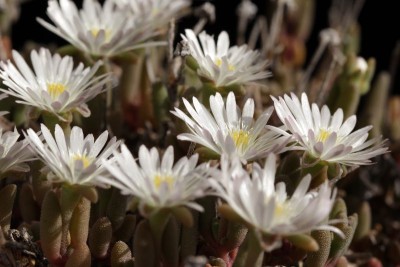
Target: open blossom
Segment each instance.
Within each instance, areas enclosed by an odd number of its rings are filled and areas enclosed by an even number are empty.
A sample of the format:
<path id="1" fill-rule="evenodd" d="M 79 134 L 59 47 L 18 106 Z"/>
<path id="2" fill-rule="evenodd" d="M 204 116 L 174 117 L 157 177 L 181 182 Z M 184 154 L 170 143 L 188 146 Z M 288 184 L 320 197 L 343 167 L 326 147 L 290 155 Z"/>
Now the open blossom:
<path id="1" fill-rule="evenodd" d="M 33 150 L 36 154 L 43 162 L 50 171 L 47 178 L 51 181 L 57 183 L 64 183 L 74 185 L 99 186 L 104 187 L 108 186 L 99 180 L 99 175 L 105 175 L 106 170 L 102 164 L 102 159 L 108 159 L 116 148 L 120 145 L 120 141 L 116 141 L 115 136 L 107 144 L 108 134 L 106 130 L 95 140 L 92 133 L 84 137 L 82 129 L 76 126 L 72 128 L 69 138 L 65 136 L 63 131 L 58 124 L 55 128 L 54 137 L 46 126 L 41 124 L 41 134 L 35 133 L 32 129 L 28 129 L 26 136 L 30 143 Z"/>
<path id="2" fill-rule="evenodd" d="M 172 145 L 167 149 L 160 160 L 159 151 L 155 148 L 148 150 L 143 144 L 139 150 L 138 164 L 126 146 L 122 144 L 121 152 L 115 151 L 113 161 L 104 161 L 103 164 L 116 179 L 111 179 L 105 178 L 104 182 L 109 184 L 121 190 L 121 194 L 134 196 L 138 198 L 142 207 L 146 206 L 155 209 L 170 208 L 180 206 L 185 206 L 202 211 L 203 207 L 193 201 L 196 199 L 206 195 L 209 187 L 208 178 L 210 170 L 208 165 L 204 164 L 197 166 L 198 157 L 197 153 L 189 158 L 183 157 L 174 164 L 174 153 Z"/>
<path id="3" fill-rule="evenodd" d="M 177 108 L 172 113 L 184 121 L 191 132 L 178 135 L 178 139 L 192 142 L 200 144 L 210 149 L 220 155 L 225 153 L 230 155 L 235 154 L 244 162 L 248 160 L 253 160 L 265 157 L 269 153 L 273 152 L 278 153 L 282 152 L 289 139 L 276 132 L 266 129 L 267 123 L 273 111 L 272 106 L 259 116 L 257 120 L 254 120 L 254 100 L 249 98 L 244 105 L 242 113 L 236 103 L 234 92 L 230 92 L 225 103 L 222 97 L 219 93 L 210 97 L 210 107 L 212 114 L 193 96 L 193 106 L 185 99 L 182 100 L 191 117 L 187 116 L 184 112 Z"/>
<path id="4" fill-rule="evenodd" d="M 0 90 L 19 99 L 17 103 L 33 106 L 58 116 L 62 115 L 63 113 L 76 110 L 86 117 L 90 115 L 90 111 L 85 104 L 106 89 L 106 84 L 112 82 L 112 73 L 105 74 L 98 76 L 94 76 L 102 63 L 99 60 L 94 66 L 85 68 L 81 62 L 74 70 L 74 65 L 73 58 L 69 56 L 62 57 L 58 54 L 51 55 L 50 50 L 42 48 L 38 51 L 33 50 L 30 55 L 33 68 L 33 71 L 19 53 L 15 51 L 12 53 L 15 64 L 10 61 L 0 63 L 0 77 L 8 88 Z"/>
<path id="5" fill-rule="evenodd" d="M 29 149 L 29 142 L 26 140 L 18 141 L 20 135 L 15 128 L 14 131 L 4 131 L 0 127 L 0 176 L 9 171 L 17 171 L 26 172 L 30 169 L 27 162 L 36 159 Z"/>
<path id="6" fill-rule="evenodd" d="M 298 144 L 294 148 L 306 151 L 316 158 L 325 161 L 338 163 L 353 168 L 371 163 L 371 158 L 386 153 L 388 149 L 380 137 L 373 138 L 368 140 L 368 133 L 372 126 L 367 126 L 352 132 L 356 124 L 356 115 L 351 116 L 343 122 L 343 111 L 339 108 L 332 116 L 329 109 L 326 105 L 320 110 L 315 103 L 310 106 L 307 96 L 304 92 L 301 97 L 301 102 L 293 93 L 290 97 L 287 95 L 278 99 L 272 96 L 277 114 L 282 122 L 287 128 L 289 132 L 282 134 L 293 136 Z"/>
<path id="7" fill-rule="evenodd" d="M 141 24 L 149 24 L 155 27 L 163 27 L 167 26 L 169 21 L 174 18 L 176 19 L 180 17 L 183 12 L 186 8 L 190 7 L 192 1 L 188 0 L 114 0 L 117 6 L 121 8 L 128 8 L 135 17 L 139 20 Z"/>
<path id="8" fill-rule="evenodd" d="M 284 182 L 275 183 L 276 157 L 274 154 L 270 154 L 267 159 L 263 169 L 257 164 L 253 164 L 253 169 L 251 174 L 244 170 L 240 161 L 235 158 L 231 159 L 225 156 L 221 159 L 221 172 L 215 175 L 211 182 L 217 193 L 233 210 L 238 215 L 247 223 L 262 233 L 280 236 L 288 236 L 297 234 L 308 233 L 312 230 L 319 229 L 331 230 L 341 234 L 340 230 L 324 223 L 328 216 L 334 203 L 336 191 L 333 191 L 326 182 L 316 191 L 308 192 L 311 179 L 310 175 L 305 176 L 301 181 L 292 195 L 289 198 Z"/>
<path id="9" fill-rule="evenodd" d="M 47 29 L 51 31 L 67 41 L 80 50 L 96 56 L 112 56 L 124 52 L 152 45 L 159 45 L 161 42 L 149 42 L 149 39 L 159 34 L 153 24 L 149 23 L 142 23 L 141 18 L 133 16 L 129 8 L 123 7 L 118 7 L 113 0 L 106 0 L 103 6 L 97 0 L 83 0 L 83 9 L 79 10 L 76 5 L 72 0 L 48 0 L 47 14 L 55 25 L 53 25 L 38 17 L 38 22 Z"/>
<path id="10" fill-rule="evenodd" d="M 268 64 L 266 60 L 260 60 L 260 52 L 248 49 L 247 45 L 237 46 L 230 47 L 229 35 L 225 32 L 221 32 L 216 43 L 214 37 L 203 32 L 199 34 L 198 38 L 192 30 L 187 29 L 182 37 L 187 44 L 189 48 L 191 56 L 196 60 L 199 67 L 197 71 L 199 76 L 211 81 L 218 87 L 228 86 L 238 84 L 245 84 L 254 81 L 263 79 L 269 76 L 269 72 L 265 70 Z M 200 38 L 200 44 L 198 40 Z"/>

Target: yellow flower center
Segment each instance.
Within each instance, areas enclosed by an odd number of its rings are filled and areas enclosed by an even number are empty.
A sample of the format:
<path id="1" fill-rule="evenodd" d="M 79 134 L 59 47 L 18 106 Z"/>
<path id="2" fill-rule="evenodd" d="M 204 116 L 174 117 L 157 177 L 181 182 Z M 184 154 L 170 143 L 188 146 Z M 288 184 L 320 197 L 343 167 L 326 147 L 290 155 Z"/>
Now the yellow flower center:
<path id="1" fill-rule="evenodd" d="M 86 168 L 92 163 L 92 159 L 86 156 L 87 155 L 82 155 L 76 154 L 72 156 L 72 160 L 75 161 L 81 161 L 83 165 L 84 168 Z"/>
<path id="2" fill-rule="evenodd" d="M 242 146 L 243 147 L 248 145 L 250 137 L 250 135 L 248 131 L 240 130 L 236 130 L 231 132 L 231 136 L 237 148 L 238 147 Z"/>
<path id="3" fill-rule="evenodd" d="M 58 99 L 59 96 L 66 90 L 66 86 L 60 83 L 48 83 L 47 86 L 47 91 L 52 99 L 54 100 Z"/>
<path id="4" fill-rule="evenodd" d="M 93 37 L 96 38 L 98 35 L 100 31 L 100 30 L 104 30 L 105 32 L 105 41 L 109 41 L 111 38 L 111 31 L 106 29 L 96 28 L 92 28 L 90 31 Z"/>
<path id="5" fill-rule="evenodd" d="M 327 140 L 331 133 L 328 131 L 324 129 L 320 129 L 319 134 L 318 134 L 316 139 L 318 140 L 316 141 L 325 142 Z"/>
<path id="6" fill-rule="evenodd" d="M 286 209 L 284 204 L 282 203 L 280 204 L 278 204 L 276 205 L 274 214 L 276 217 L 280 217 L 282 216 L 286 213 Z"/>
<path id="7" fill-rule="evenodd" d="M 289 205 L 285 202 L 281 203 L 276 203 L 275 209 L 273 217 L 274 223 L 279 223 L 286 222 L 291 213 L 291 210 Z"/>
<path id="8" fill-rule="evenodd" d="M 173 184 L 175 179 L 173 178 L 175 177 L 168 175 L 164 175 L 158 174 L 154 176 L 154 178 L 153 182 L 156 188 L 158 189 L 161 185 L 163 183 L 167 183 L 167 184 L 169 188 L 172 187 Z"/>
<path id="9" fill-rule="evenodd" d="M 219 67 L 223 66 L 222 65 L 222 59 L 218 58 L 215 60 L 215 64 Z M 234 66 L 230 64 L 228 64 L 228 70 L 230 71 L 234 71 L 236 69 L 235 66 Z"/>
<path id="10" fill-rule="evenodd" d="M 151 14 L 153 15 L 151 16 L 156 16 L 158 13 L 159 15 L 160 9 L 158 8 L 153 8 Z"/>

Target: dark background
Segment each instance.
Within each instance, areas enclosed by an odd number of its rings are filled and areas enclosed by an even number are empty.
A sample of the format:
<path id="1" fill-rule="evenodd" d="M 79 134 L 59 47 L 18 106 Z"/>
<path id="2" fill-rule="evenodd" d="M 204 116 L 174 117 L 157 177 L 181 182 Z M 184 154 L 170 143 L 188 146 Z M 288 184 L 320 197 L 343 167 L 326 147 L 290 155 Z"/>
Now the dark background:
<path id="1" fill-rule="evenodd" d="M 378 71 L 389 68 L 392 52 L 396 43 L 400 38 L 400 18 L 399 9 L 397 9 L 397 1 L 389 0 L 366 0 L 360 15 L 359 19 L 362 29 L 361 51 L 360 55 L 366 58 L 372 57 L 376 58 Z M 49 20 L 46 14 L 47 1 L 43 0 L 31 0 L 22 5 L 21 15 L 21 19 L 14 25 L 12 37 L 16 48 L 20 49 L 26 40 L 32 40 L 41 44 L 45 44 L 53 42 L 59 45 L 66 44 L 66 42 L 44 28 L 36 21 L 35 17 L 41 17 L 48 21 Z M 216 23 L 212 25 L 207 25 L 206 30 L 217 35 L 220 31 L 225 30 L 234 38 L 236 26 L 236 14 L 235 9 L 241 0 L 213 0 L 212 3 L 216 5 L 217 15 Z M 327 27 L 328 15 L 328 9 L 331 4 L 331 0 L 316 0 L 316 8 L 315 21 L 313 33 L 307 43 L 309 54 L 315 49 L 318 39 L 318 31 Z M 180 21 L 178 30 L 181 31 L 186 27 L 193 27 L 197 20 L 189 18 L 185 18 Z M 253 0 L 259 7 L 259 14 L 265 14 L 265 4 L 267 0 Z M 204 0 L 192 0 L 194 6 L 198 6 L 205 2 Z M 76 1 L 78 5 L 83 1 Z"/>

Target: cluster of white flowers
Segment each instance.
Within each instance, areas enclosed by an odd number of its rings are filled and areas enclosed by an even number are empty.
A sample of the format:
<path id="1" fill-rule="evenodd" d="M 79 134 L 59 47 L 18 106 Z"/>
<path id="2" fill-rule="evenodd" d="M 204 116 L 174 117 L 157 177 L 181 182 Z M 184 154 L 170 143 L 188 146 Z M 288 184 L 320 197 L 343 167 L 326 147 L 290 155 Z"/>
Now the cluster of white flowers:
<path id="1" fill-rule="evenodd" d="M 332 115 L 327 105 L 320 108 L 315 104 L 310 105 L 306 94 L 301 95 L 301 101 L 294 94 L 277 98 L 272 97 L 274 105 L 255 117 L 255 101 L 251 98 L 246 100 L 242 109 L 237 105 L 235 93 L 230 92 L 225 99 L 219 92 L 210 96 L 209 103 L 202 103 L 194 96 L 191 104 L 184 97 L 182 101 L 189 115 L 177 107 L 172 113 L 186 124 L 190 132 L 178 134 L 177 139 L 199 144 L 221 156 L 220 169 L 207 163 L 198 164 L 199 156 L 182 157 L 174 165 L 174 150 L 171 146 L 166 149 L 161 158 L 159 149 L 140 146 L 137 161 L 127 147 L 114 137 L 108 141 L 108 131 L 103 132 L 97 139 L 91 134 L 84 136 L 82 128 L 75 126 L 67 136 L 59 125 L 55 126 L 54 133 L 42 124 L 40 133 L 28 128 L 23 141 L 17 141 L 20 135 L 16 131 L 3 133 L 0 128 L 0 174 L 13 170 L 28 171 L 27 161 L 39 158 L 49 170 L 47 178 L 55 183 L 118 188 L 122 194 L 134 196 L 139 200 L 142 211 L 148 208 L 156 210 L 183 206 L 202 211 L 202 206 L 195 202 L 198 198 L 210 195 L 216 195 L 224 200 L 242 220 L 263 233 L 281 236 L 310 232 L 315 229 L 324 229 L 340 232 L 335 228 L 325 223 L 335 199 L 335 190 L 326 182 L 314 191 L 309 191 L 311 176 L 307 175 L 300 181 L 292 196 L 287 195 L 285 183 L 275 183 L 277 155 L 290 150 L 303 151 L 317 160 L 353 168 L 371 163 L 371 158 L 388 152 L 384 141 L 379 137 L 368 140 L 369 125 L 354 132 L 357 117 L 353 116 L 344 121 L 343 112 L 340 108 Z M 47 13 L 55 26 L 38 18 L 43 26 L 65 39 L 77 48 L 92 55 L 107 57 L 142 47 L 159 43 L 153 37 L 160 35 L 160 28 L 190 5 L 190 1 L 144 0 L 105 0 L 104 5 L 94 0 L 84 0 L 82 10 L 78 9 L 72 0 L 49 0 Z M 91 115 L 86 103 L 108 88 L 105 84 L 112 83 L 113 79 L 110 73 L 95 76 L 103 62 L 99 61 L 86 69 L 81 62 L 75 69 L 72 57 L 53 54 L 45 48 L 30 53 L 33 70 L 18 52 L 13 51 L 13 61 L 0 62 L 0 76 L 4 86 L 0 91 L 17 98 L 17 102 L 54 114 L 61 119 L 64 113 L 77 111 L 86 116 Z M 186 30 L 182 37 L 198 66 L 197 71 L 198 76 L 217 87 L 241 85 L 268 77 L 267 62 L 260 59 L 260 53 L 245 46 L 230 46 L 228 33 L 222 31 L 217 40 L 203 32 L 197 36 L 192 30 Z M 266 124 L 275 110 L 283 125 L 278 127 Z M 247 171 L 243 164 L 252 164 L 252 172 Z M 266 164 L 262 168 L 256 161 L 266 159 Z"/>

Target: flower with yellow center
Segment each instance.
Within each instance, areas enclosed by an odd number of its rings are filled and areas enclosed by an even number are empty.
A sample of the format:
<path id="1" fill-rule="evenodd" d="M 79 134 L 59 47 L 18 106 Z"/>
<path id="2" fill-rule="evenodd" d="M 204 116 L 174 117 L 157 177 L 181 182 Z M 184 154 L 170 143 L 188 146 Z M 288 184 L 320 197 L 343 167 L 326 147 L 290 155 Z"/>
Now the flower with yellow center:
<path id="1" fill-rule="evenodd" d="M 72 128 L 70 135 L 66 137 L 60 126 L 56 125 L 54 133 L 54 137 L 46 126 L 41 124 L 41 133 L 42 137 L 31 129 L 28 130 L 26 136 L 29 141 L 34 152 L 43 162 L 50 171 L 48 174 L 48 180 L 58 183 L 62 183 L 74 185 L 81 185 L 106 187 L 108 185 L 99 179 L 99 175 L 107 176 L 107 172 L 105 168 L 102 164 L 102 159 L 109 159 L 116 148 L 120 145 L 121 141 L 116 141 L 115 137 L 107 142 L 108 136 L 108 131 L 103 132 L 96 140 L 91 134 L 84 137 L 82 129 L 76 126 Z"/>
<path id="2" fill-rule="evenodd" d="M 230 157 L 224 155 L 221 160 L 221 170 L 217 172 L 210 181 L 213 187 L 216 191 L 216 195 L 222 198 L 242 220 L 259 232 L 266 234 L 280 236 L 288 236 L 298 234 L 307 234 L 313 230 L 320 229 L 331 230 L 337 233 L 341 234 L 340 230 L 332 226 L 325 224 L 335 200 L 336 191 L 331 189 L 327 183 L 323 184 L 317 191 L 312 192 L 308 192 L 312 176 L 308 175 L 302 179 L 294 192 L 291 196 L 288 195 L 285 184 L 282 182 L 275 184 L 276 162 L 276 155 L 270 154 L 267 159 L 263 168 L 254 162 L 251 174 L 244 169 L 239 159 Z M 278 239 L 275 247 L 280 245 L 280 240 Z"/>
<path id="3" fill-rule="evenodd" d="M 230 134 L 237 148 L 238 147 L 246 147 L 249 143 L 250 135 L 249 131 L 243 130 L 235 130 L 230 133 Z"/>
<path id="4" fill-rule="evenodd" d="M 52 99 L 53 100 L 57 100 L 60 95 L 66 90 L 66 88 L 63 84 L 59 83 L 48 83 L 47 86 L 47 90 L 49 94 Z"/>
<path id="5" fill-rule="evenodd" d="M 159 35 L 157 19 L 152 20 L 151 17 L 158 18 L 159 14 L 151 14 L 151 11 L 147 11 L 133 14 L 131 8 L 126 6 L 115 3 L 115 0 L 105 0 L 103 6 L 98 0 L 84 0 L 82 8 L 79 11 L 74 1 L 70 0 L 48 0 L 47 15 L 55 25 L 53 25 L 40 18 L 37 19 L 39 23 L 47 29 L 64 39 L 78 49 L 86 53 L 97 56 L 110 57 L 125 52 L 154 45 L 164 45 L 166 42 L 159 42 L 152 40 L 155 36 Z"/>
<path id="6" fill-rule="evenodd" d="M 202 207 L 193 201 L 196 199 L 202 197 L 208 194 L 209 187 L 208 178 L 212 169 L 206 164 L 197 165 L 198 155 L 196 154 L 189 158 L 183 157 L 174 164 L 174 151 L 172 146 L 168 147 L 160 160 L 159 151 L 155 148 L 148 149 L 142 145 L 139 149 L 138 164 L 126 146 L 122 144 L 120 152 L 115 150 L 113 160 L 105 160 L 103 164 L 115 179 L 109 179 L 106 177 L 102 180 L 110 185 L 120 189 L 122 194 L 134 196 L 139 199 L 141 208 L 147 207 L 152 209 L 156 209 L 170 208 L 180 206 L 186 206 L 201 211 Z"/>
<path id="7" fill-rule="evenodd" d="M 169 175 L 157 174 L 154 177 L 154 178 L 153 182 L 156 188 L 161 188 L 159 187 L 163 184 L 167 184 L 168 187 L 171 187 L 173 185 L 174 181 L 174 177 Z"/>
<path id="8" fill-rule="evenodd" d="M 223 63 L 222 59 L 218 58 L 215 60 L 215 64 L 219 67 L 221 68 Z M 234 65 L 230 64 L 228 64 L 228 70 L 231 71 L 235 71 L 235 69 L 236 69 Z"/>
<path id="9" fill-rule="evenodd" d="M 84 68 L 83 63 L 74 68 L 73 58 L 69 56 L 62 57 L 58 54 L 52 55 L 48 49 L 41 48 L 39 51 L 32 50 L 30 56 L 33 69 L 32 70 L 22 56 L 16 50 L 12 53 L 15 64 L 10 61 L 0 63 L 0 77 L 7 89 L 0 88 L 0 91 L 4 92 L 17 98 L 17 103 L 33 106 L 43 111 L 49 112 L 62 119 L 62 115 L 67 112 L 76 111 L 87 117 L 91 114 L 86 103 L 91 100 L 100 93 L 107 89 L 106 84 L 113 83 L 112 73 L 95 76 L 102 62 L 98 61 L 91 67 Z"/>
<path id="10" fill-rule="evenodd" d="M 329 131 L 324 129 L 320 129 L 318 134 L 316 140 L 320 142 L 325 142 L 328 138 L 330 136 L 330 132 Z"/>
<path id="11" fill-rule="evenodd" d="M 260 60 L 260 53 L 249 49 L 246 45 L 230 47 L 230 42 L 228 34 L 224 31 L 219 34 L 217 42 L 215 42 L 214 37 L 209 35 L 204 32 L 200 33 L 197 37 L 192 30 L 187 29 L 182 37 L 187 44 L 189 48 L 191 56 L 197 61 L 198 67 L 197 72 L 199 76 L 211 81 L 218 87 L 247 84 L 247 83 L 268 78 L 269 72 L 265 70 L 268 64 L 266 60 Z"/>
<path id="12" fill-rule="evenodd" d="M 104 29 L 94 28 L 90 30 L 90 32 L 94 38 L 98 38 L 97 37 L 102 35 L 103 33 L 105 36 L 105 41 L 107 42 L 111 40 L 112 33 L 111 30 L 107 29 Z"/>
<path id="13" fill-rule="evenodd" d="M 318 106 L 314 103 L 310 106 L 307 95 L 304 92 L 301 97 L 301 101 L 293 94 L 290 96 L 279 97 L 279 99 L 272 97 L 277 115 L 288 130 L 288 132 L 284 132 L 280 129 L 275 128 L 276 131 L 288 136 L 292 136 L 297 141 L 297 145 L 292 147 L 292 149 L 304 150 L 312 156 L 323 161 L 338 163 L 349 167 L 353 169 L 361 165 L 371 164 L 371 158 L 387 152 L 387 148 L 381 137 L 378 137 L 368 140 L 368 133 L 372 126 L 367 126 L 356 131 L 352 132 L 356 124 L 356 115 L 351 116 L 344 121 L 344 117 L 342 109 L 338 109 L 332 116 L 329 109 L 325 104 L 320 111 Z"/>
<path id="14" fill-rule="evenodd" d="M 91 165 L 91 164 L 93 160 L 89 157 L 85 155 L 82 155 L 76 154 L 71 156 L 72 160 L 74 163 L 77 162 L 82 165 L 84 169 Z"/>
<path id="15" fill-rule="evenodd" d="M 265 112 L 260 115 L 257 120 L 254 120 L 254 100 L 250 98 L 244 104 L 243 111 L 237 106 L 234 93 L 230 92 L 227 97 L 226 103 L 219 93 L 210 97 L 210 107 L 212 114 L 194 96 L 192 106 L 186 99 L 182 99 L 184 104 L 191 117 L 187 116 L 184 112 L 177 108 L 172 113 L 185 122 L 191 133 L 183 133 L 178 135 L 178 139 L 197 143 L 206 147 L 220 155 L 224 153 L 229 154 L 235 154 L 244 162 L 261 158 L 272 152 L 278 153 L 283 152 L 289 139 L 276 132 L 267 129 L 267 123 L 273 111 L 273 107 L 268 108 Z"/>

